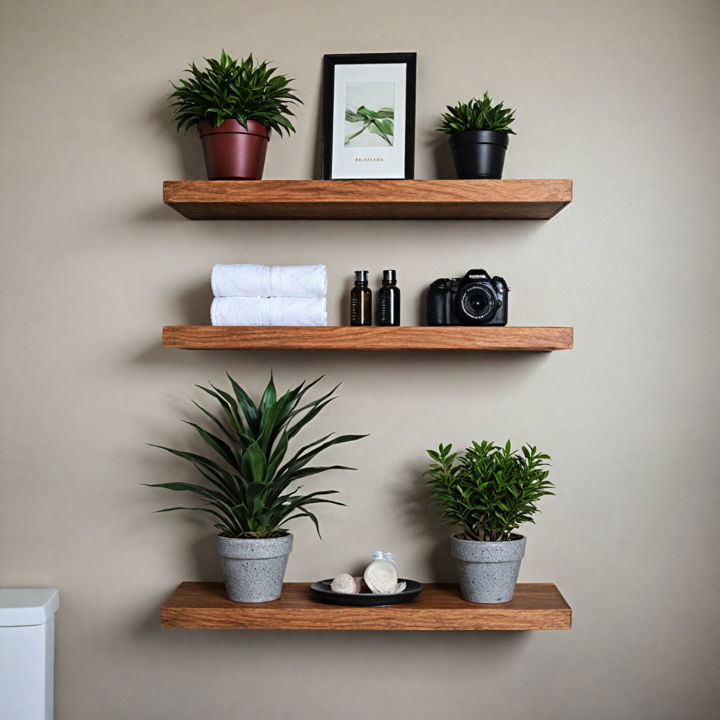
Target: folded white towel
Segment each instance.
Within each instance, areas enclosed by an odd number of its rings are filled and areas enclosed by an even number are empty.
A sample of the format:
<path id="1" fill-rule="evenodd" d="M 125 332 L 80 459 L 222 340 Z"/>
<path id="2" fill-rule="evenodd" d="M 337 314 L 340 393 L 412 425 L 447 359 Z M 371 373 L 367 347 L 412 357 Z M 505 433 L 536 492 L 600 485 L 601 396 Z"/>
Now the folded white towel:
<path id="1" fill-rule="evenodd" d="M 283 297 L 260 298 L 240 297 L 222 297 L 213 299 L 211 307 L 211 321 L 213 326 L 322 326 L 327 325 L 326 298 L 305 298 Z"/>
<path id="2" fill-rule="evenodd" d="M 220 264 L 213 267 L 211 278 L 212 291 L 215 297 L 285 297 L 322 298 L 327 294 L 327 273 L 325 265 L 283 266 L 272 266 L 245 264 L 232 265 Z"/>

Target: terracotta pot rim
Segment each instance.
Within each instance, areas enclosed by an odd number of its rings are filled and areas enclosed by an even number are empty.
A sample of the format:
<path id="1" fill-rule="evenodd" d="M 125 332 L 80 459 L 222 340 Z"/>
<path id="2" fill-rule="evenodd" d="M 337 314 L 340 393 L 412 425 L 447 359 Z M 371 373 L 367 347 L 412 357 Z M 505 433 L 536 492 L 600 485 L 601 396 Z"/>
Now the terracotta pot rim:
<path id="1" fill-rule="evenodd" d="M 236 120 L 231 118 L 226 120 L 218 127 L 213 126 L 209 121 L 202 121 L 197 124 L 198 132 L 201 138 L 207 135 L 233 134 L 254 135 L 264 139 L 269 140 L 271 132 L 271 128 L 257 121 L 252 120 L 248 120 L 246 129 Z"/>

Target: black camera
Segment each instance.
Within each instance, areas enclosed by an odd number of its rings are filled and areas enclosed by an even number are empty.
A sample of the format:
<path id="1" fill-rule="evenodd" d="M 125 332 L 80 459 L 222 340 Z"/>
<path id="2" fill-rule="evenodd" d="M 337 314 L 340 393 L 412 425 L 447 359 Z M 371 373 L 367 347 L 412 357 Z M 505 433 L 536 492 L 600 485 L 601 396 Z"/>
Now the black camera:
<path id="1" fill-rule="evenodd" d="M 508 315 L 508 288 L 504 279 L 498 276 L 492 278 L 482 269 L 472 269 L 463 278 L 442 278 L 434 281 L 429 287 L 427 295 L 427 320 L 429 325 L 469 325 L 502 326 L 507 325 Z"/>

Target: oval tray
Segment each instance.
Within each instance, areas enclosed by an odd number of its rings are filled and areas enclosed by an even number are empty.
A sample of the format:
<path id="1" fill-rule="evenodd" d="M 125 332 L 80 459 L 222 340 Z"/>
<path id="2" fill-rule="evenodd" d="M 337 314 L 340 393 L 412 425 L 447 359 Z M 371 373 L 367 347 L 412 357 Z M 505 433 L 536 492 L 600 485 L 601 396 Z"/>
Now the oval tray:
<path id="1" fill-rule="evenodd" d="M 350 606 L 381 607 L 408 602 L 425 589 L 423 584 L 413 580 L 399 578 L 399 582 L 406 582 L 406 589 L 400 593 L 384 594 L 362 593 L 338 593 L 331 590 L 332 579 L 321 580 L 311 584 L 310 588 L 318 598 L 325 602 L 334 604 Z"/>

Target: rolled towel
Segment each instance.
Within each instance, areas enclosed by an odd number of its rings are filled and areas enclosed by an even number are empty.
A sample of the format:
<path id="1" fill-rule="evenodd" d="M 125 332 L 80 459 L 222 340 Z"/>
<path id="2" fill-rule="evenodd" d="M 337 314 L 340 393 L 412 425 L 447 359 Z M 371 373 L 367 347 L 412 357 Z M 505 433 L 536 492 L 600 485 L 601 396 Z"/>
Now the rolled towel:
<path id="1" fill-rule="evenodd" d="M 326 298 L 305 298 L 283 297 L 257 298 L 241 297 L 222 297 L 213 299 L 211 307 L 211 321 L 213 326 L 322 326 L 327 325 Z"/>
<path id="2" fill-rule="evenodd" d="M 243 264 L 228 265 L 220 264 L 214 266 L 211 277 L 212 290 L 215 297 L 285 297 L 322 298 L 327 294 L 327 273 L 325 265 L 283 266 L 274 266 Z"/>

